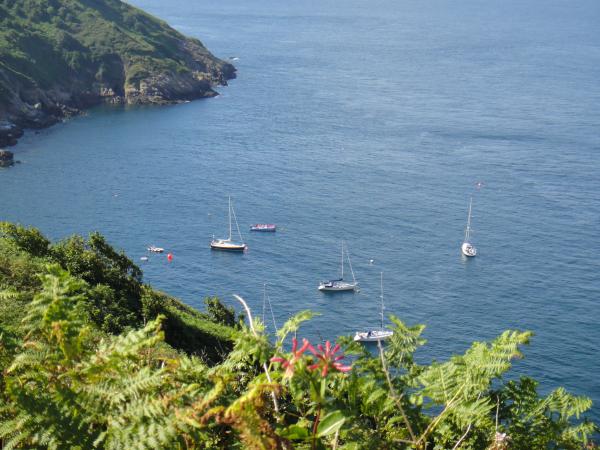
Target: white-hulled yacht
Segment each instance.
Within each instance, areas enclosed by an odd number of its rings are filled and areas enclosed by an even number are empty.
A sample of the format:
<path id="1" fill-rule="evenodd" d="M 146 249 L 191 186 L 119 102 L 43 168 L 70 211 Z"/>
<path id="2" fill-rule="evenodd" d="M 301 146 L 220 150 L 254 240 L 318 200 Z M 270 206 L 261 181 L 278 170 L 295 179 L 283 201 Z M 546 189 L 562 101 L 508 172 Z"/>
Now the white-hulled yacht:
<path id="1" fill-rule="evenodd" d="M 215 250 L 230 251 L 235 251 L 242 252 L 247 249 L 247 245 L 243 241 L 243 240 L 231 201 L 231 197 L 229 197 L 229 208 L 228 212 L 229 220 L 229 234 L 227 239 L 213 239 L 210 244 L 211 249 Z M 239 242 L 233 241 L 232 238 L 232 215 L 234 217 L 239 238 Z"/>
<path id="2" fill-rule="evenodd" d="M 381 298 L 380 316 L 381 320 L 380 329 L 376 330 L 361 331 L 357 331 L 354 337 L 354 341 L 365 342 L 376 342 L 386 340 L 393 336 L 393 331 L 384 329 L 384 311 L 383 288 L 383 273 L 381 273 L 381 291 L 380 300 Z"/>
<path id="3" fill-rule="evenodd" d="M 353 291 L 358 290 L 358 283 L 355 278 L 350 259 L 349 251 L 346 251 L 348 262 L 352 276 L 352 281 L 348 281 L 344 280 L 344 244 L 342 241 L 341 271 L 341 277 L 338 279 L 334 279 L 320 282 L 318 289 L 324 292 L 330 292 Z"/>
<path id="4" fill-rule="evenodd" d="M 465 237 L 461 247 L 462 254 L 468 257 L 473 257 L 477 255 L 477 250 L 474 245 L 470 242 L 471 234 L 471 223 L 472 201 L 472 197 L 471 197 L 469 205 L 467 225 L 465 231 Z"/>

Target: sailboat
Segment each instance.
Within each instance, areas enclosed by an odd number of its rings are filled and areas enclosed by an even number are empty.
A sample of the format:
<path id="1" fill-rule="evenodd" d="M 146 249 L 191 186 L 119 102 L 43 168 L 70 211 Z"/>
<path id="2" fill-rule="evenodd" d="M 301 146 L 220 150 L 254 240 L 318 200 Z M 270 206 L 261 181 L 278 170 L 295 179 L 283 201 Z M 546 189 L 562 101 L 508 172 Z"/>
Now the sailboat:
<path id="1" fill-rule="evenodd" d="M 215 250 L 232 251 L 236 251 L 240 252 L 247 249 L 247 245 L 243 241 L 243 240 L 231 201 L 231 197 L 229 197 L 229 234 L 227 239 L 214 239 L 214 235 L 210 245 L 211 249 Z M 233 241 L 232 238 L 232 216 L 234 218 L 239 238 L 239 242 Z"/>
<path id="2" fill-rule="evenodd" d="M 352 282 L 344 280 L 344 244 L 342 241 L 341 266 L 341 277 L 338 279 L 323 281 L 320 283 L 318 288 L 320 291 L 331 292 L 350 291 L 354 291 L 358 289 L 358 284 L 355 278 L 350 259 L 349 251 L 346 251 L 348 262 L 352 276 Z"/>
<path id="3" fill-rule="evenodd" d="M 472 197 L 471 197 L 469 205 L 467 225 L 465 231 L 465 237 L 462 245 L 461 250 L 464 255 L 468 257 L 472 257 L 476 256 L 477 252 L 476 248 L 472 244 L 470 241 L 471 229 L 471 223 L 472 201 Z"/>
<path id="4" fill-rule="evenodd" d="M 380 297 L 381 301 L 381 307 L 380 311 L 381 323 L 380 329 L 376 330 L 372 330 L 359 332 L 357 331 L 354 337 L 354 341 L 365 342 L 375 342 L 384 340 L 388 339 L 393 335 L 393 331 L 389 330 L 384 330 L 384 307 L 383 284 L 383 273 L 381 273 L 381 293 Z"/>

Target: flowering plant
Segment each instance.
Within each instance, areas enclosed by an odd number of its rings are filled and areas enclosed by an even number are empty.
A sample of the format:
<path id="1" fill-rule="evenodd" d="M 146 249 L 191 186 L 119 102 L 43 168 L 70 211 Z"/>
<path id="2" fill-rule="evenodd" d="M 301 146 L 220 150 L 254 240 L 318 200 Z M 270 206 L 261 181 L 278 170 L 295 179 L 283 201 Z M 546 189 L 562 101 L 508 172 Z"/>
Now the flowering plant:
<path id="1" fill-rule="evenodd" d="M 291 377 L 294 373 L 295 365 L 301 358 L 306 349 L 312 347 L 307 339 L 303 339 L 303 344 L 301 348 L 297 350 L 298 343 L 297 339 L 293 337 L 292 344 L 292 348 L 291 357 L 288 359 L 281 357 L 273 357 L 269 360 L 272 362 L 281 363 L 282 367 L 286 369 L 285 372 L 284 377 L 287 378 Z"/>
<path id="2" fill-rule="evenodd" d="M 345 366 L 339 361 L 344 358 L 343 354 L 336 356 L 335 355 L 340 348 L 339 343 L 332 347 L 330 341 L 326 341 L 324 348 L 320 343 L 317 347 L 319 351 L 316 351 L 312 345 L 308 344 L 308 349 L 317 357 L 318 361 L 307 368 L 311 370 L 321 369 L 321 377 L 326 377 L 329 371 L 347 372 L 351 370 L 351 366 Z"/>

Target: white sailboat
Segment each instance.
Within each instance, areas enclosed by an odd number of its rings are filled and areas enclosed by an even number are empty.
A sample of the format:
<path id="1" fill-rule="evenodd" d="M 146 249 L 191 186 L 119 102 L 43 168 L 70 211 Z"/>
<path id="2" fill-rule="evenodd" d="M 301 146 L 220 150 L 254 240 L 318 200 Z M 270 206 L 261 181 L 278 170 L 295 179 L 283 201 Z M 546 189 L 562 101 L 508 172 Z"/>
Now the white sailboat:
<path id="1" fill-rule="evenodd" d="M 471 197 L 469 205 L 467 225 L 465 231 L 465 237 L 462 245 L 461 250 L 464 255 L 468 257 L 473 257 L 477 255 L 477 250 L 474 245 L 470 242 L 471 228 L 471 223 L 472 201 L 472 197 Z"/>
<path id="2" fill-rule="evenodd" d="M 213 239 L 210 244 L 211 249 L 217 250 L 230 251 L 236 251 L 240 252 L 247 249 L 247 245 L 243 241 L 243 240 L 231 201 L 231 197 L 229 197 L 229 234 L 227 239 Z M 233 241 L 232 238 L 232 216 L 233 216 L 236 226 L 239 238 L 239 242 Z"/>
<path id="3" fill-rule="evenodd" d="M 318 289 L 321 291 L 328 292 L 353 291 L 358 290 L 358 284 L 355 278 L 350 259 L 349 251 L 346 251 L 348 262 L 352 276 L 352 282 L 344 280 L 344 244 L 342 241 L 341 266 L 341 277 L 337 279 L 325 281 L 320 282 Z"/>
<path id="4" fill-rule="evenodd" d="M 393 331 L 384 329 L 384 307 L 383 284 L 383 273 L 381 273 L 381 305 L 380 314 L 381 322 L 380 329 L 376 330 L 371 330 L 359 332 L 357 331 L 354 337 L 354 341 L 365 342 L 375 342 L 384 340 L 388 339 L 393 335 Z"/>

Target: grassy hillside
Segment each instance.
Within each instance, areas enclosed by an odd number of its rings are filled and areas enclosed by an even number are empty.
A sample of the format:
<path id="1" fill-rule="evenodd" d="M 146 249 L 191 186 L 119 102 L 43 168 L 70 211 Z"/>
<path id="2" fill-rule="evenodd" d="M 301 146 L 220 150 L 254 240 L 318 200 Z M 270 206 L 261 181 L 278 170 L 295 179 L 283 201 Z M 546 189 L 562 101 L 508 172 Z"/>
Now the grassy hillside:
<path id="1" fill-rule="evenodd" d="M 0 119 L 28 127 L 45 126 L 80 109 L 102 101 L 134 103 L 163 103 L 216 95 L 211 86 L 218 84 L 226 84 L 226 80 L 235 76 L 235 67 L 213 56 L 200 41 L 184 36 L 160 20 L 119 0 L 0 0 Z"/>
<path id="2" fill-rule="evenodd" d="M 38 231 L 7 223 L 0 223 L 0 291 L 19 292 L 10 298 L 0 298 L 0 329 L 17 339 L 22 338 L 23 332 L 21 324 L 26 307 L 40 291 L 42 284 L 41 274 L 45 274 L 49 265 L 57 264 L 86 285 L 81 294 L 86 296 L 88 315 L 99 333 L 115 335 L 134 328 L 138 328 L 160 315 L 166 316 L 163 323 L 166 343 L 176 350 L 200 356 L 207 362 L 215 363 L 230 351 L 235 331 L 236 319 L 232 310 L 225 308 L 215 299 L 207 299 L 207 313 L 200 312 L 163 293 L 157 291 L 142 282 L 142 272 L 127 256 L 114 250 L 99 233 L 93 233 L 86 239 L 80 236 L 73 236 L 57 243 L 51 243 Z"/>

